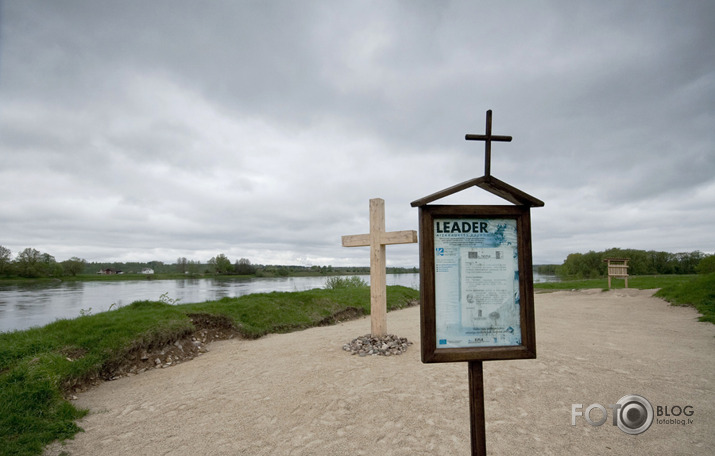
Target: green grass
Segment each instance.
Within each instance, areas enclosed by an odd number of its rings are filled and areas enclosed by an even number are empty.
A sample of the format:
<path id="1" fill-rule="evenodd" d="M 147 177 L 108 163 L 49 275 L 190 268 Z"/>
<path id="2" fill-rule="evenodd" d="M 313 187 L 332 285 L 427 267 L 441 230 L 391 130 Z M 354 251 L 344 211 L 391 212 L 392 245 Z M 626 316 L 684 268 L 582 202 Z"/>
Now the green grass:
<path id="1" fill-rule="evenodd" d="M 644 289 L 653 289 L 690 282 L 697 275 L 653 275 L 651 276 L 635 276 L 629 277 L 629 288 Z M 595 289 L 594 288 L 608 290 L 608 283 L 607 278 L 601 278 L 597 279 L 590 279 L 570 280 L 558 282 L 535 283 L 533 288 L 547 290 Z M 625 288 L 625 281 L 622 279 L 612 279 L 612 289 Z"/>
<path id="2" fill-rule="evenodd" d="M 629 277 L 629 288 L 644 289 L 661 289 L 654 294 L 664 299 L 674 305 L 685 305 L 694 306 L 702 315 L 699 321 L 708 321 L 715 324 L 715 273 L 704 275 L 671 275 L 637 276 Z M 588 279 L 534 284 L 534 289 L 547 290 L 598 289 L 607 290 L 607 279 Z M 612 288 L 624 288 L 624 279 L 612 279 Z"/>
<path id="3" fill-rule="evenodd" d="M 60 320 L 43 327 L 0 334 L 0 455 L 40 455 L 45 446 L 55 440 L 71 438 L 81 430 L 75 422 L 88 412 L 77 409 L 62 397 L 71 387 L 93 378 L 106 376 L 131 350 L 159 347 L 173 342 L 192 333 L 195 329 L 187 314 L 202 313 L 228 317 L 244 337 L 255 338 L 266 334 L 294 331 L 318 325 L 327 318 L 352 306 L 369 314 L 370 299 L 368 287 L 348 287 L 329 290 L 321 289 L 290 293 L 278 292 L 251 295 L 193 304 L 171 305 L 164 302 L 141 301 L 113 311 L 66 320 Z M 405 287 L 391 285 L 387 290 L 388 310 L 402 308 L 419 299 L 419 291 Z"/>
<path id="4" fill-rule="evenodd" d="M 654 295 L 664 299 L 674 305 L 693 305 L 702 315 L 699 320 L 715 323 L 715 273 L 711 273 L 706 275 L 699 275 L 687 282 L 672 284 L 662 288 Z"/>

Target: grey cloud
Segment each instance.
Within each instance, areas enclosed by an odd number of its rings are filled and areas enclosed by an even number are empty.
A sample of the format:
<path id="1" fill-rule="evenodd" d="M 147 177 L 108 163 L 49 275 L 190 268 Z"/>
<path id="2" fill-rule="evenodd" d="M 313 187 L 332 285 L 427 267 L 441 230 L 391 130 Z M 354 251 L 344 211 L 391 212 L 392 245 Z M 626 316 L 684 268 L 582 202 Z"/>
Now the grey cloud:
<path id="1" fill-rule="evenodd" d="M 339 236 L 367 230 L 367 199 L 382 196 L 388 205 L 388 229 L 415 229 L 417 216 L 409 201 L 483 173 L 483 144 L 464 141 L 464 134 L 483 132 L 485 109 L 494 109 L 494 133 L 514 136 L 513 143 L 493 145 L 493 174 L 548 202 L 534 213 L 535 258 L 557 262 L 575 249 L 607 247 L 617 238 L 623 247 L 708 249 L 711 215 L 703 209 L 714 202 L 706 190 L 713 186 L 713 106 L 715 95 L 713 7 L 710 2 L 613 4 L 552 1 L 521 3 L 459 2 L 253 2 L 27 2 L 3 2 L 0 29 L 0 190 L 7 197 L 0 201 L 0 245 L 57 248 L 56 256 L 116 257 L 206 254 L 219 249 L 255 254 L 254 260 L 322 258 L 348 263 L 367 258 L 356 249 L 341 249 Z M 656 219 L 687 220 L 687 226 L 669 225 L 669 230 L 688 236 L 669 236 L 650 227 Z M 416 265 L 416 246 L 394 247 L 394 261 Z M 486 198 L 476 189 L 450 199 L 468 203 Z"/>

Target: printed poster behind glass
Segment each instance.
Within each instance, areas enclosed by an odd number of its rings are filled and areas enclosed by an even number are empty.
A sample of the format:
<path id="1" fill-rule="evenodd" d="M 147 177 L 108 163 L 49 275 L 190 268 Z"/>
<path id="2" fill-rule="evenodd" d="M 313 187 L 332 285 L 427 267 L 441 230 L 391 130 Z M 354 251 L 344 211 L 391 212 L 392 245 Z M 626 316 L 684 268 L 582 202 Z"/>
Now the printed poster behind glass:
<path id="1" fill-rule="evenodd" d="M 423 304 L 428 307 L 428 327 L 422 329 L 432 333 L 427 340 L 431 347 L 423 347 L 438 361 L 441 353 L 464 360 L 477 359 L 525 358 L 535 357 L 535 347 L 530 343 L 533 338 L 533 316 L 530 241 L 525 229 L 529 229 L 528 212 L 513 206 L 482 207 L 456 206 L 425 206 L 427 221 L 421 222 L 421 229 L 428 228 L 430 253 L 421 252 L 423 267 L 431 268 L 431 274 L 424 275 L 432 282 L 423 288 L 431 295 L 426 300 L 423 292 Z"/>

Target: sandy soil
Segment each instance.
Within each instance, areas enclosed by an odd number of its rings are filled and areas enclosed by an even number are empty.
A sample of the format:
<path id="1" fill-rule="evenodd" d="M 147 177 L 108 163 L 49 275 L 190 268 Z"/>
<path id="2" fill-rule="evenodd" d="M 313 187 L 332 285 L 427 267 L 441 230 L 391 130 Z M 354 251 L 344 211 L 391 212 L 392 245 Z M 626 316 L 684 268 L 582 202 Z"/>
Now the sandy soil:
<path id="1" fill-rule="evenodd" d="M 466 363 L 422 365 L 419 354 L 419 307 L 388 313 L 388 331 L 415 342 L 404 355 L 391 357 L 357 357 L 342 350 L 343 344 L 370 331 L 369 318 L 290 334 L 269 336 L 255 341 L 236 340 L 212 343 L 210 352 L 190 362 L 109 382 L 80 395 L 76 404 L 92 411 L 80 424 L 86 431 L 64 445 L 53 444 L 46 454 L 95 455 L 465 455 L 470 454 L 467 370 Z M 651 296 L 652 291 L 622 290 L 606 292 L 589 290 L 535 295 L 538 359 L 484 363 L 488 453 L 492 455 L 625 455 L 712 455 L 715 439 L 715 325 L 697 322 L 696 310 L 671 306 Z M 692 416 L 658 417 L 645 433 L 633 436 L 612 425 L 610 411 L 606 424 L 594 428 L 581 417 L 571 426 L 571 403 L 612 405 L 626 394 L 641 394 L 655 406 L 692 406 Z M 693 420 L 686 425 L 658 423 L 662 418 Z"/>

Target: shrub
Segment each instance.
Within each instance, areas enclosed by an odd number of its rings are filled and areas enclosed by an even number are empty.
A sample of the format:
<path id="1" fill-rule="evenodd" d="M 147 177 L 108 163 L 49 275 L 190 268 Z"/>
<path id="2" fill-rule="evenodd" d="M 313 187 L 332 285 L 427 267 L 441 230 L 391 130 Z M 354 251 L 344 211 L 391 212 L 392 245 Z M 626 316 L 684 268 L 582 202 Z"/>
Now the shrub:
<path id="1" fill-rule="evenodd" d="M 696 268 L 696 272 L 700 274 L 707 274 L 715 272 L 715 255 L 711 255 L 702 259 L 699 263 Z"/>
<path id="2" fill-rule="evenodd" d="M 350 288 L 365 287 L 368 285 L 364 280 L 357 276 L 353 276 L 351 277 L 330 277 L 326 279 L 325 288 L 333 290 L 337 289 Z"/>

